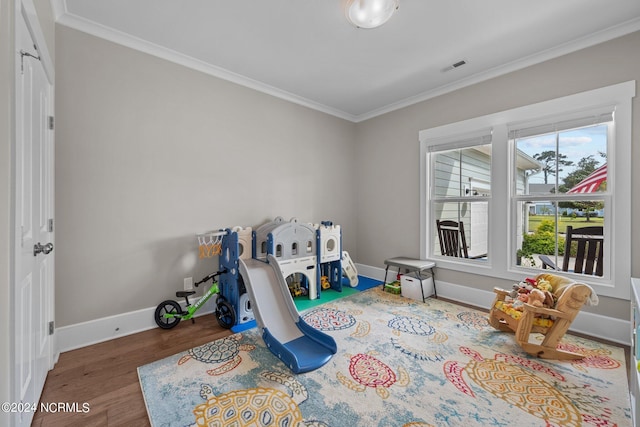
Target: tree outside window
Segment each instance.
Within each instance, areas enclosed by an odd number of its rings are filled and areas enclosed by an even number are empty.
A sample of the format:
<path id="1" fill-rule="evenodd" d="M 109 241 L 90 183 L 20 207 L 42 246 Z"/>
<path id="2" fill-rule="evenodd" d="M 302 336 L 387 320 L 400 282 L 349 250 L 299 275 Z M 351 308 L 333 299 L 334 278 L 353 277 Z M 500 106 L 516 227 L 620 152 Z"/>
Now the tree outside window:
<path id="1" fill-rule="evenodd" d="M 526 153 L 538 162 L 538 166 L 527 173 L 527 181 L 517 192 L 516 196 L 521 214 L 521 235 L 518 240 L 517 257 L 522 265 L 538 268 L 550 268 L 542 261 L 546 258 L 552 260 L 556 266 L 561 265 L 564 257 L 572 257 L 572 250 L 565 254 L 565 234 L 568 226 L 575 228 L 590 226 L 602 227 L 605 220 L 607 188 L 606 181 L 606 158 L 610 120 L 606 119 L 597 124 L 537 134 L 525 130 L 522 137 L 518 137 L 518 132 L 513 132 L 513 140 L 517 150 Z M 604 171 L 590 187 L 579 188 L 600 167 Z"/>

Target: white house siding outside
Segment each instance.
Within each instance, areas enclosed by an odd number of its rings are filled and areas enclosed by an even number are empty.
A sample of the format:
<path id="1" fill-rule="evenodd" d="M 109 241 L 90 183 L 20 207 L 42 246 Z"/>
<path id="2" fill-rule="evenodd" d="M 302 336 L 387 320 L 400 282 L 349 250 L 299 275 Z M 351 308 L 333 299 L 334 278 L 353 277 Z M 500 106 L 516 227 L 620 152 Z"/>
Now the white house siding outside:
<path id="1" fill-rule="evenodd" d="M 491 166 L 491 148 L 487 145 L 464 149 L 447 151 L 435 153 L 434 167 L 435 171 L 435 195 L 439 198 L 452 198 L 469 197 L 469 201 L 462 201 L 440 202 L 435 204 L 435 218 L 443 220 L 463 221 L 469 257 L 487 254 L 488 240 L 489 205 L 487 201 L 473 200 L 477 196 L 486 197 L 491 196 L 490 170 Z M 517 188 L 523 191 L 528 184 L 527 179 L 528 171 L 536 170 L 540 167 L 539 163 L 523 153 L 518 153 L 516 181 Z M 518 229 L 527 232 L 523 227 L 528 223 L 528 216 L 529 212 L 525 211 L 518 219 Z M 434 233 L 434 254 L 441 254 L 437 233 Z M 521 243 L 521 235 L 518 242 Z"/>

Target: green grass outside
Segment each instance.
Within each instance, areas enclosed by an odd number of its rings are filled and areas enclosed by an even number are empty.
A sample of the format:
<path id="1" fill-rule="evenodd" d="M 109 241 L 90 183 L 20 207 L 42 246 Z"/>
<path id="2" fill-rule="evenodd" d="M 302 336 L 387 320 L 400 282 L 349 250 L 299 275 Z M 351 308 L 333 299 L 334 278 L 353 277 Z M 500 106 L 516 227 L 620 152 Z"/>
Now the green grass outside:
<path id="1" fill-rule="evenodd" d="M 576 217 L 575 219 L 571 217 L 558 217 L 559 221 L 558 228 L 559 232 L 564 233 L 568 225 L 576 227 L 598 226 L 602 226 L 605 218 L 598 217 L 594 218 L 590 217 L 588 223 L 586 217 Z M 529 231 L 536 231 L 541 222 L 545 220 L 554 221 L 554 216 L 550 215 L 529 215 Z"/>

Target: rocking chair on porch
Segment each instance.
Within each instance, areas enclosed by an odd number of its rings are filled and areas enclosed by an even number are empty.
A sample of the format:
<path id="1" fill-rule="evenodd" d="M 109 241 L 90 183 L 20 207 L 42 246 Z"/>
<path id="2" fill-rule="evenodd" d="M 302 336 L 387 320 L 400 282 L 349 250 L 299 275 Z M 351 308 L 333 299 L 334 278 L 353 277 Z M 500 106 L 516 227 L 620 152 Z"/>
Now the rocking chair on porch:
<path id="1" fill-rule="evenodd" d="M 573 245 L 576 249 L 575 261 L 572 272 L 589 275 L 603 276 L 603 226 L 596 226 L 577 228 L 571 226 L 567 226 L 566 231 L 564 255 L 562 263 L 562 268 L 560 268 L 546 255 L 539 255 L 543 269 L 549 268 L 553 270 L 570 271 L 569 264 Z"/>
<path id="2" fill-rule="evenodd" d="M 539 274 L 535 280 L 546 279 L 552 286 L 552 293 L 556 302 L 554 308 L 538 307 L 525 303 L 523 305 L 523 311 L 514 310 L 505 299 L 511 292 L 498 288 L 494 288 L 496 296 L 491 308 L 488 321 L 491 326 L 498 330 L 510 332 L 515 332 L 515 339 L 525 352 L 540 358 L 565 360 L 574 359 L 582 359 L 585 355 L 557 348 L 560 342 L 584 304 L 597 305 L 598 299 L 592 289 L 587 285 L 575 282 L 567 278 L 551 274 Z M 542 342 L 530 342 L 531 333 L 539 333 L 544 335 Z"/>
<path id="3" fill-rule="evenodd" d="M 441 255 L 460 258 L 477 259 L 487 257 L 486 253 L 481 255 L 469 256 L 467 242 L 465 233 L 464 224 L 462 221 L 443 220 L 436 220 L 436 225 L 438 233 Z"/>

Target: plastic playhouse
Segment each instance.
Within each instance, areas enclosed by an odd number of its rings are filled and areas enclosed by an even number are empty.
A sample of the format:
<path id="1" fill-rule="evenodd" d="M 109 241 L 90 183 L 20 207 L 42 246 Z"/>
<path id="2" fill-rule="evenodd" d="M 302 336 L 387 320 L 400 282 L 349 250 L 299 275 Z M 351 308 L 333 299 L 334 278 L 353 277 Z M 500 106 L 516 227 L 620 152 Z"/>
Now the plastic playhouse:
<path id="1" fill-rule="evenodd" d="M 293 296 L 306 295 L 310 299 L 320 298 L 323 290 L 331 289 L 341 292 L 344 278 L 352 288 L 358 285 L 357 270 L 347 252 L 342 250 L 341 227 L 328 221 L 317 224 L 300 223 L 296 218 L 286 221 L 280 216 L 256 229 L 239 227 L 198 234 L 201 257 L 218 256 L 221 273 L 219 280 L 220 295 L 234 310 L 236 325 L 254 320 L 262 330 L 264 340 L 270 350 L 294 372 L 299 373 L 318 368 L 328 361 L 336 351 L 335 341 L 329 336 L 307 325 L 299 315 L 293 301 Z M 216 242 L 217 248 L 209 248 L 207 236 L 215 234 L 223 236 Z"/>

